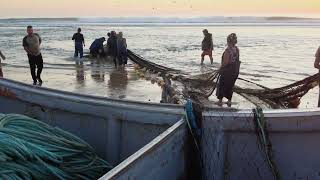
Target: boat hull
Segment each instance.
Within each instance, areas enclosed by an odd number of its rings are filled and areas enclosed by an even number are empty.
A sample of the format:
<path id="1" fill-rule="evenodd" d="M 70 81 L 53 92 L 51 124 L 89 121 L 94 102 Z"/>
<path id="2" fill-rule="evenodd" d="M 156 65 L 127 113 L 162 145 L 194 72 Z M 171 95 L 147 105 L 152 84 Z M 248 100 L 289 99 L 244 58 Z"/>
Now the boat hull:
<path id="1" fill-rule="evenodd" d="M 203 179 L 260 179 L 264 180 L 275 179 L 273 172 L 277 171 L 282 179 L 319 179 L 320 155 L 319 157 L 320 147 L 317 142 L 320 137 L 320 109 L 303 110 L 299 109 L 287 110 L 265 110 L 264 114 L 266 126 L 266 135 L 271 140 L 267 147 L 258 142 L 259 129 L 256 128 L 254 116 L 251 110 L 221 109 L 207 109 L 203 112 L 202 131 L 199 147 L 200 149 L 201 161 L 193 161 L 198 152 L 189 151 L 193 146 L 193 139 L 189 137 L 189 130 L 183 118 L 185 110 L 182 106 L 134 102 L 87 96 L 35 87 L 16 82 L 2 79 L 0 83 L 0 113 L 18 113 L 34 117 L 78 135 L 92 145 L 102 157 L 117 166 L 100 179 L 191 179 L 192 169 L 190 163 L 203 163 L 200 173 Z M 272 156 L 266 156 L 267 148 L 271 148 Z M 268 163 L 268 159 L 273 162 L 273 167 Z"/>
<path id="2" fill-rule="evenodd" d="M 153 104 L 119 100 L 83 95 L 27 85 L 22 83 L 4 79 L 0 79 L 0 113 L 12 113 L 23 114 L 43 121 L 51 125 L 59 127 L 80 137 L 92 145 L 99 155 L 114 165 L 118 164 L 123 160 L 138 150 L 179 120 L 182 118 L 183 110 L 183 106 Z"/>

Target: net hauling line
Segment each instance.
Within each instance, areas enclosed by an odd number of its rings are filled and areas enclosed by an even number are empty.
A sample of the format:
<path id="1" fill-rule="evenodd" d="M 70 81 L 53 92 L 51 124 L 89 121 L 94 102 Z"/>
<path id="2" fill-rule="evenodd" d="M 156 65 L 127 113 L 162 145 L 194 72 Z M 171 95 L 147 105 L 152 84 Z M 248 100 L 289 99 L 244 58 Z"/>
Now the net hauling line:
<path id="1" fill-rule="evenodd" d="M 165 79 L 157 84 L 167 88 L 170 96 L 175 100 L 172 101 L 176 103 L 183 102 L 184 104 L 186 99 L 190 98 L 197 103 L 204 104 L 209 102 L 208 98 L 212 95 L 217 85 L 217 80 L 219 76 L 218 70 L 199 75 L 191 76 L 179 70 L 177 70 L 163 66 L 157 64 L 149 61 L 129 50 L 128 51 L 128 57 L 139 66 L 135 67 L 138 69 L 142 67 L 142 72 L 150 71 Z M 320 74 L 318 73 L 284 87 L 272 89 L 239 77 L 233 91 L 242 96 L 252 103 L 257 106 L 264 106 L 276 109 L 290 108 L 298 106 L 302 97 L 315 87 L 319 84 Z M 180 82 L 184 86 L 184 90 L 182 92 L 171 86 L 171 80 Z M 249 83 L 250 85 L 259 87 L 260 89 L 245 88 L 238 86 L 239 82 L 245 83 Z"/>

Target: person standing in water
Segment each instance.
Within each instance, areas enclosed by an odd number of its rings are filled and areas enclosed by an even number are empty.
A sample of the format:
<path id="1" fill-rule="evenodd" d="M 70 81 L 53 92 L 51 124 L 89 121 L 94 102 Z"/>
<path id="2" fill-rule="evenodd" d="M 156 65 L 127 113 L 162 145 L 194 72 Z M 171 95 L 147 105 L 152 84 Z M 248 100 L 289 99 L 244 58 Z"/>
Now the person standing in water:
<path id="1" fill-rule="evenodd" d="M 219 71 L 220 71 L 220 76 L 218 81 L 217 94 L 216 93 L 218 100 L 219 98 L 218 105 L 222 106 L 223 102 L 222 101 L 224 97 L 228 99 L 227 105 L 231 108 L 231 102 L 233 94 L 233 90 L 234 86 L 239 74 L 240 64 L 240 55 L 238 47 L 236 46 L 237 42 L 237 37 L 235 33 L 231 33 L 227 38 L 227 42 L 228 46 L 224 52 L 222 58 L 221 67 Z"/>
<path id="2" fill-rule="evenodd" d="M 117 35 L 115 31 L 111 31 L 111 36 L 108 38 L 107 43 L 108 52 L 110 56 L 112 56 L 115 66 L 116 68 L 117 66 L 117 55 L 118 51 L 117 48 L 118 50 L 117 45 Z"/>
<path id="3" fill-rule="evenodd" d="M 204 38 L 202 42 L 202 51 L 203 51 L 201 55 L 201 65 L 203 65 L 204 59 L 206 55 L 208 55 L 210 59 L 212 65 L 213 63 L 213 55 L 212 57 L 213 49 L 213 41 L 212 34 L 207 31 L 209 30 L 205 29 L 203 31 Z"/>
<path id="4" fill-rule="evenodd" d="M 1 63 L 1 59 L 4 60 L 7 58 L 2 54 L 1 50 L 0 52 L 0 77 L 3 77 L 3 75 Z"/>
<path id="5" fill-rule="evenodd" d="M 75 45 L 75 51 L 74 56 L 75 58 L 79 56 L 77 55 L 80 54 L 80 58 L 83 58 L 83 47 L 85 47 L 85 43 L 83 34 L 81 34 L 81 28 L 78 28 L 77 33 L 74 34 L 72 38 L 73 41 L 74 39 Z"/>
<path id="6" fill-rule="evenodd" d="M 314 66 L 315 68 L 319 69 L 319 73 L 320 71 L 320 47 L 319 47 L 315 55 L 315 59 Z M 318 107 L 320 107 L 320 83 L 319 85 L 319 94 Z M 320 82 L 320 78 L 319 81 Z"/>
<path id="7" fill-rule="evenodd" d="M 124 67 L 127 63 L 127 45 L 126 40 L 127 39 L 123 38 L 123 33 L 121 32 L 118 33 L 117 42 L 117 55 L 119 63 L 119 65 Z"/>
<path id="8" fill-rule="evenodd" d="M 40 36 L 36 33 L 33 32 L 33 28 L 32 26 L 28 26 L 27 29 L 27 34 L 23 39 L 23 45 L 24 49 L 27 53 L 27 54 L 29 61 L 30 68 L 31 74 L 33 80 L 33 84 L 36 85 L 38 80 L 40 86 L 41 84 L 42 86 L 41 72 L 42 74 L 43 64 L 43 60 L 40 47 L 42 41 Z M 36 74 L 36 70 L 37 68 L 37 72 Z"/>

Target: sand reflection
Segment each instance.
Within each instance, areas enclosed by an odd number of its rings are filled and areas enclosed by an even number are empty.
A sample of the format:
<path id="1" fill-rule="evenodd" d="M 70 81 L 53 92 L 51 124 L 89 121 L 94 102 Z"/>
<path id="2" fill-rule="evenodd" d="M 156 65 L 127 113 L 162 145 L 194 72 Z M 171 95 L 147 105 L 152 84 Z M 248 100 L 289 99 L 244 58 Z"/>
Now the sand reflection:
<path id="1" fill-rule="evenodd" d="M 128 82 L 128 74 L 127 70 L 121 70 L 115 69 L 111 72 L 110 77 L 110 78 L 108 82 L 109 96 L 115 98 L 123 99 L 126 98 L 126 93 Z"/>

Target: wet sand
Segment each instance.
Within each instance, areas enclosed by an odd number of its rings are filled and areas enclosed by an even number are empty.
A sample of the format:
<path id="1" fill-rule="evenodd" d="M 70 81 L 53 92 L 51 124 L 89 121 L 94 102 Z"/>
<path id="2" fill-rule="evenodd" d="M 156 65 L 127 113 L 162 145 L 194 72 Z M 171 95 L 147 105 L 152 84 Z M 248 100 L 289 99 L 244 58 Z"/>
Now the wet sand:
<path id="1" fill-rule="evenodd" d="M 44 87 L 83 94 L 93 95 L 118 99 L 132 100 L 144 102 L 149 102 L 160 103 L 162 94 L 162 88 L 155 83 L 151 83 L 151 81 L 139 76 L 139 74 L 135 71 L 133 62 L 129 61 L 127 67 L 123 70 L 115 69 L 113 62 L 109 59 L 89 60 L 87 59 L 82 63 L 75 61 L 72 66 L 57 67 L 53 68 L 51 64 L 45 66 L 42 73 L 43 87 Z M 29 84 L 33 84 L 28 66 L 14 66 L 3 64 L 2 69 L 4 78 L 6 78 Z M 240 96 L 236 95 L 235 94 L 233 108 L 250 108 L 255 106 Z M 209 98 L 212 102 L 205 105 L 209 107 L 218 107 L 215 103 L 217 101 L 214 95 Z"/>
<path id="2" fill-rule="evenodd" d="M 115 69 L 113 62 L 109 59 L 98 59 L 91 60 L 87 59 L 82 63 L 75 60 L 73 64 L 67 65 L 62 65 L 46 64 L 42 73 L 43 87 L 84 94 L 120 99 L 148 102 L 160 103 L 162 94 L 162 88 L 155 83 L 154 84 L 142 77 L 135 71 L 133 62 L 129 61 L 127 67 L 123 70 Z M 13 66 L 3 62 L 0 74 L 3 73 L 3 77 L 29 84 L 33 83 L 28 66 Z M 308 108 L 317 107 L 318 89 L 316 88 L 308 93 L 301 101 L 300 108 Z M 232 108 L 244 109 L 253 108 L 256 106 L 239 95 L 234 94 Z M 205 105 L 208 107 L 217 107 L 216 102 L 215 92 L 209 99 L 211 102 Z M 225 103 L 223 106 L 228 107 Z"/>
<path id="3" fill-rule="evenodd" d="M 82 65 L 75 62 L 73 66 L 65 68 L 64 67 L 58 68 L 46 68 L 45 64 L 42 74 L 43 86 L 44 87 L 83 94 L 84 94 L 108 97 L 116 99 L 123 99 L 147 102 L 160 102 L 162 89 L 159 86 L 139 77 L 134 70 L 133 65 L 130 61 L 126 70 L 116 70 L 112 62 L 104 59 L 99 60 L 85 61 Z M 33 82 L 28 67 L 14 67 L 4 64 L 2 66 L 3 77 L 25 83 L 30 84 Z"/>

